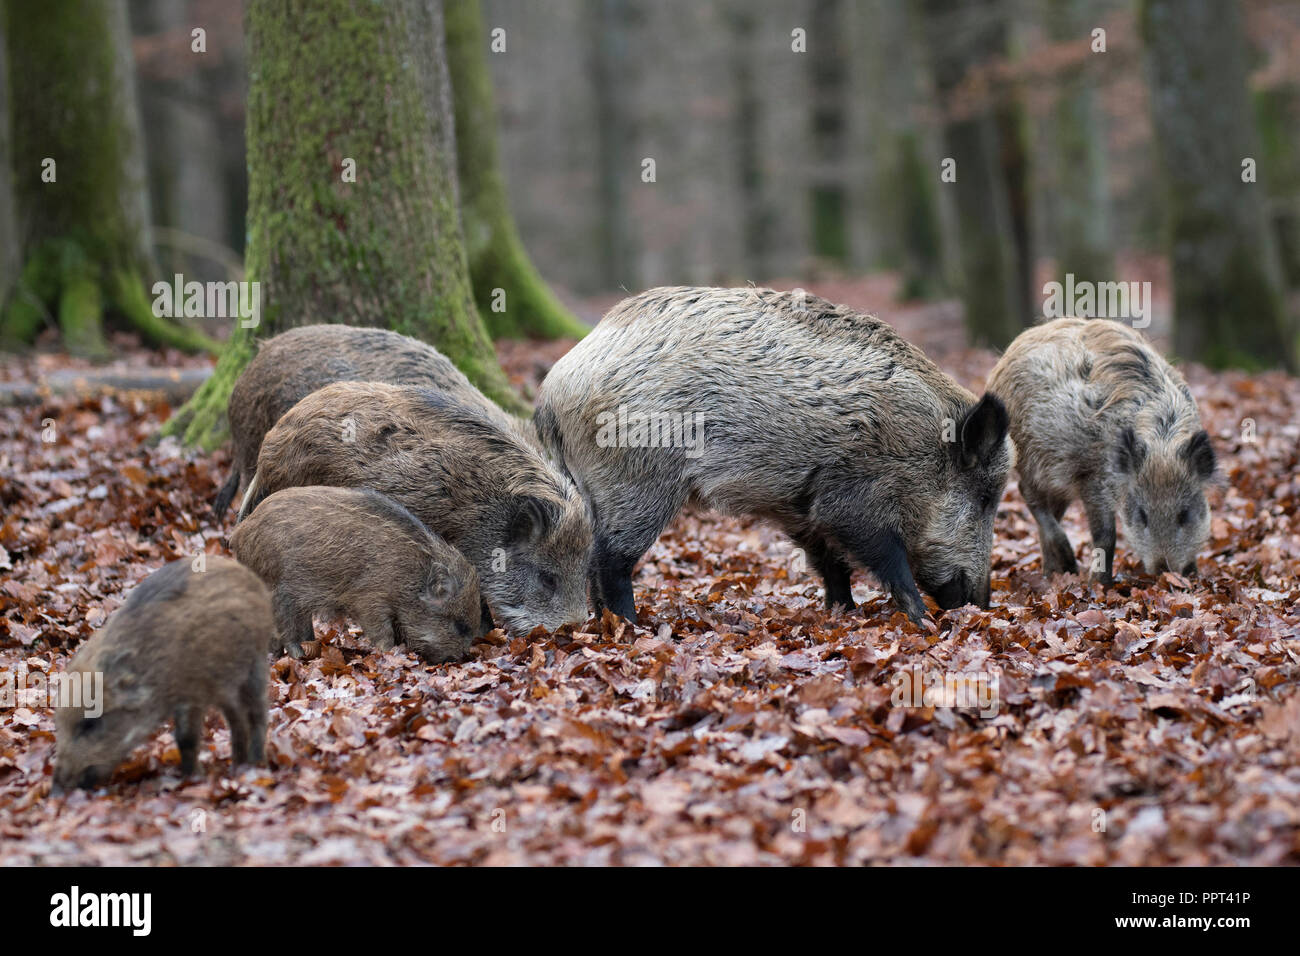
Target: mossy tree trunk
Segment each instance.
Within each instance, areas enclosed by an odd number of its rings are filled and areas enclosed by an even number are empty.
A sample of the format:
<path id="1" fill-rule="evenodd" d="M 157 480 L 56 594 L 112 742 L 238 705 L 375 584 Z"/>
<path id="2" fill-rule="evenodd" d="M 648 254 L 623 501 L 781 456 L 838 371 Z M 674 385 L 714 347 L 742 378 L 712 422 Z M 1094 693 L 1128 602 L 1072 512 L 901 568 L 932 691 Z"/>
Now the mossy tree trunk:
<path id="1" fill-rule="evenodd" d="M 465 243 L 474 296 L 486 326 L 494 338 L 513 337 L 559 338 L 583 336 L 588 330 L 557 300 L 531 262 L 518 235 L 509 207 L 497 147 L 496 112 L 488 60 L 488 42 L 479 0 L 445 0 L 446 46 L 454 106 L 457 167 Z"/>
<path id="2" fill-rule="evenodd" d="M 1269 192 L 1269 218 L 1273 226 L 1284 280 L 1291 289 L 1300 289 L 1300 84 L 1284 82 L 1271 88 L 1258 90 L 1254 95 L 1255 111 L 1261 142 L 1260 167 Z"/>
<path id="3" fill-rule="evenodd" d="M 1147 53 L 1152 118 L 1164 177 L 1174 293 L 1174 348 L 1180 356 L 1219 366 L 1296 365 L 1296 334 L 1284 311 L 1279 266 L 1266 215 L 1264 183 L 1243 181 L 1243 160 L 1260 158 L 1247 87 L 1246 46 L 1240 9 L 1234 0 L 1144 0 L 1140 9 L 1141 30 Z"/>
<path id="4" fill-rule="evenodd" d="M 155 343 L 195 350 L 216 347 L 205 335 L 154 316 L 143 280 L 150 271 L 148 208 L 125 5 L 111 0 L 49 0 L 37 9 L 15 3 L 5 5 L 9 95 L 13 106 L 13 171 L 22 267 L 0 322 L 0 341 L 13 348 L 30 342 L 51 315 L 58 321 L 65 347 L 74 353 L 97 356 L 108 352 L 102 329 L 105 311 Z"/>
<path id="5" fill-rule="evenodd" d="M 1016 225 L 1027 221 L 1027 215 L 1014 216 L 1007 176 L 1024 174 L 1015 164 L 1024 151 L 1006 138 L 1016 134 L 1015 113 L 1000 109 L 986 89 L 972 89 L 968 78 L 973 70 L 1006 55 L 1006 28 L 999 0 L 926 0 L 922 31 L 928 51 L 937 100 L 944 111 L 943 140 L 948 159 L 954 160 L 955 182 L 942 182 L 939 188 L 955 190 L 965 323 L 974 342 L 1003 348 L 1029 323 L 1024 297 L 1028 279 L 1022 272 L 1023 247 L 1028 239 Z M 1015 196 L 1023 200 L 1020 180 L 1015 181 Z"/>
<path id="6" fill-rule="evenodd" d="M 376 3 L 365 0 L 315 0 L 305 3 L 252 0 L 245 13 L 250 74 L 247 134 L 250 184 L 246 267 L 249 280 L 259 282 L 263 314 L 257 329 L 237 327 L 211 378 L 164 428 L 188 443 L 210 448 L 224 441 L 226 404 L 235 379 L 256 350 L 255 341 L 299 325 L 322 322 L 389 328 L 434 344 L 492 399 L 512 410 L 523 410 L 500 368 L 474 303 L 458 214 L 451 93 L 445 56 L 441 3 L 422 0 Z"/>
<path id="7" fill-rule="evenodd" d="M 1057 271 L 1063 282 L 1066 274 L 1073 274 L 1077 280 L 1100 282 L 1112 280 L 1114 269 L 1109 220 L 1109 198 L 1105 138 L 1093 80 L 1085 66 L 1071 66 L 1061 75 L 1052 124 L 1055 179 L 1053 193 L 1056 209 L 1055 232 Z M 1087 44 L 1096 16 L 1085 0 L 1054 0 L 1047 6 L 1046 25 L 1052 40 L 1062 43 Z"/>
<path id="8" fill-rule="evenodd" d="M 7 67 L 6 62 L 5 17 L 0 14 L 0 307 L 1 309 L 16 278 L 19 265 L 19 250 L 17 241 L 16 214 L 10 165 L 12 152 Z"/>

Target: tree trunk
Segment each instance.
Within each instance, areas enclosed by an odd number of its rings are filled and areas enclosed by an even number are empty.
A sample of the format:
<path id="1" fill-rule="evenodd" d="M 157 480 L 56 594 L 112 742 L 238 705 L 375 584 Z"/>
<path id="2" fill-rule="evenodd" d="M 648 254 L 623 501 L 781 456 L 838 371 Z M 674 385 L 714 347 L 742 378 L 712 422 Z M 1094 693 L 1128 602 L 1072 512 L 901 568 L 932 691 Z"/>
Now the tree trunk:
<path id="1" fill-rule="evenodd" d="M 168 424 L 164 432 L 183 434 L 185 443 L 211 448 L 225 439 L 225 408 L 236 377 L 255 352 L 254 337 L 265 338 L 299 325 L 325 321 L 388 328 L 433 343 L 491 398 L 511 410 L 523 410 L 500 368 L 474 303 L 458 216 L 451 95 L 445 60 L 441 3 L 418 0 L 378 4 L 362 0 L 324 0 L 298 5 L 252 0 L 246 14 L 250 75 L 248 112 L 249 208 L 248 279 L 259 282 L 263 315 L 257 329 L 237 327 L 210 380 Z"/>
<path id="2" fill-rule="evenodd" d="M 1289 289 L 1300 289 L 1300 85 L 1284 82 L 1274 87 L 1258 91 L 1255 95 L 1255 112 L 1261 140 L 1260 170 L 1268 188 L 1269 204 L 1268 216 L 1275 234 L 1283 278 Z"/>
<path id="3" fill-rule="evenodd" d="M 487 39 L 479 0 L 446 0 L 446 47 L 455 111 L 456 154 L 465 242 L 474 295 L 486 326 L 494 338 L 511 337 L 557 338 L 583 336 L 587 330 L 555 297 L 532 264 L 519 237 L 508 204 L 497 148 L 497 118 L 487 57 Z"/>
<path id="4" fill-rule="evenodd" d="M 0 14 L 0 309 L 7 300 L 8 294 L 16 278 L 20 264 L 15 203 L 12 186 L 12 172 L 10 166 L 12 151 L 6 51 L 5 18 Z"/>
<path id="5" fill-rule="evenodd" d="M 1243 181 L 1243 159 L 1260 157 L 1247 88 L 1246 49 L 1240 10 L 1235 0 L 1143 0 L 1140 19 L 1147 56 L 1153 123 L 1164 176 L 1174 289 L 1174 348 L 1179 355 L 1215 366 L 1295 366 L 1297 341 L 1284 311 L 1278 261 L 1266 219 L 1263 183 Z"/>
<path id="6" fill-rule="evenodd" d="M 995 108 L 988 91 L 961 90 L 971 70 L 1006 54 L 1005 26 L 997 0 L 927 0 L 923 27 L 938 101 L 945 112 L 943 138 L 948 158 L 955 161 L 956 182 L 942 182 L 939 188 L 955 190 L 966 326 L 973 342 L 1004 348 L 1029 321 L 1024 298 L 1027 281 L 1020 262 L 1026 237 L 1016 225 L 1026 217 L 1013 215 L 1007 176 L 1016 173 L 1016 145 L 1006 140 L 1015 132 L 1013 114 Z M 1017 184 L 1016 195 L 1024 199 Z"/>
<path id="7" fill-rule="evenodd" d="M 1109 226 L 1109 198 L 1105 138 L 1092 78 L 1083 66 L 1069 68 L 1062 74 L 1052 124 L 1055 180 L 1051 194 L 1056 206 L 1055 230 L 1057 272 L 1062 282 L 1066 274 L 1073 274 L 1077 280 L 1096 282 L 1111 281 L 1114 269 Z M 1088 43 L 1094 18 L 1084 0 L 1054 0 L 1047 8 L 1046 22 L 1050 37 L 1059 43 Z"/>
<path id="8" fill-rule="evenodd" d="M 190 349 L 216 348 L 206 336 L 155 317 L 141 277 L 151 272 L 148 207 L 125 5 L 109 0 L 50 0 L 36 12 L 19 5 L 6 5 L 11 98 L 15 106 L 13 132 L 14 183 L 22 241 L 23 269 L 0 325 L 0 340 L 16 346 L 32 341 L 52 308 L 69 351 L 100 356 L 107 352 L 102 323 L 106 305 L 152 342 Z"/>

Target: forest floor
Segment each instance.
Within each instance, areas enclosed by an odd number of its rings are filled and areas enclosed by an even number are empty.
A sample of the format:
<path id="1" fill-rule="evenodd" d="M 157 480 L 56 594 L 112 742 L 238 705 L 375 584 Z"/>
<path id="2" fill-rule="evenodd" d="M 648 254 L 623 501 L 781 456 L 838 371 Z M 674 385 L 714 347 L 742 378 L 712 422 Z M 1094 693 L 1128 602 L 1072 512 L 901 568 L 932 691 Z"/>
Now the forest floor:
<path id="1" fill-rule="evenodd" d="M 494 630 L 465 663 L 429 667 L 401 650 L 380 654 L 346 626 L 320 624 L 308 659 L 273 664 L 267 767 L 230 771 L 226 727 L 210 715 L 199 775 L 184 781 L 167 727 L 99 792 L 49 796 L 54 741 L 52 713 L 36 700 L 0 701 L 0 864 L 69 863 L 287 864 L 382 863 L 747 864 L 751 863 L 1266 864 L 1300 862 L 1300 381 L 1280 374 L 1212 374 L 1195 366 L 1185 370 L 1223 464 L 1226 485 L 1212 495 L 1213 533 L 1195 579 L 1144 576 L 1120 543 L 1117 586 L 1105 592 L 1076 578 L 1043 580 L 1034 525 L 1012 480 L 996 518 L 992 610 L 932 611 L 932 624 L 912 626 L 864 574 L 855 575 L 856 612 L 832 615 L 822 609 L 819 582 L 780 533 L 757 523 L 686 513 L 652 549 L 635 578 L 641 626 L 605 620 L 535 640 Z M 148 444 L 172 408 L 166 399 L 122 392 L 0 409 L 0 674 L 55 672 L 152 569 L 197 552 L 222 553 L 234 514 L 215 524 L 208 507 L 229 466 L 228 452 L 194 457 L 170 442 Z M 892 311 L 881 311 L 966 385 L 978 390 L 995 356 L 963 347 L 949 307 Z M 502 361 L 526 393 L 567 345 L 504 344 Z M 966 700 L 899 700 L 902 679 L 947 675 Z M 26 382 L 66 363 L 52 358 L 7 361 L 0 375 Z M 168 354 L 149 362 L 193 370 L 205 362 Z M 1081 552 L 1087 530 L 1073 509 L 1066 526 Z M 872 292 L 809 287 L 845 302 Z"/>

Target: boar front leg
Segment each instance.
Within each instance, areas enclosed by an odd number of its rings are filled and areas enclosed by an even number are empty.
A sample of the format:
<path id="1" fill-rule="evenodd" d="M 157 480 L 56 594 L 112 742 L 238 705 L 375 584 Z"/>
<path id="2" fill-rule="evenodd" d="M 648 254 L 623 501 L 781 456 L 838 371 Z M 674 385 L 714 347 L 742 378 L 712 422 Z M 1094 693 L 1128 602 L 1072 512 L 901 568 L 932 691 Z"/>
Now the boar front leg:
<path id="1" fill-rule="evenodd" d="M 247 760 L 249 749 L 249 724 L 244 705 L 237 694 L 234 699 L 223 702 L 222 711 L 229 729 L 231 738 L 231 766 L 237 765 Z"/>
<path id="2" fill-rule="evenodd" d="M 174 734 L 180 755 L 180 769 L 183 776 L 190 776 L 196 771 L 199 741 L 202 729 L 203 712 L 201 708 L 189 706 L 182 706 L 177 708 L 174 715 Z"/>
<path id="3" fill-rule="evenodd" d="M 1090 561 L 1091 579 L 1109 587 L 1113 580 L 1113 564 L 1116 541 L 1116 522 L 1113 504 L 1100 493 L 1090 491 L 1084 495 L 1084 504 L 1090 527 L 1092 557 Z M 1097 555 L 1099 549 L 1103 554 Z"/>
<path id="4" fill-rule="evenodd" d="M 825 536 L 815 531 L 804 531 L 790 534 L 796 544 L 803 548 L 809 559 L 823 579 L 825 592 L 825 605 L 827 610 L 833 611 L 839 608 L 850 611 L 854 610 L 856 606 L 851 594 L 851 568 L 832 548 Z"/>
<path id="5" fill-rule="evenodd" d="M 1072 546 L 1066 533 L 1059 522 L 1069 502 L 1060 499 L 1050 500 L 1048 496 L 1025 482 L 1022 477 L 1021 491 L 1038 525 L 1041 549 L 1043 554 L 1043 574 L 1048 577 L 1057 574 L 1077 572 L 1077 563 Z"/>
<path id="6" fill-rule="evenodd" d="M 246 715 L 248 730 L 245 752 L 241 755 L 234 755 L 237 761 L 241 759 L 245 762 L 260 765 L 265 763 L 265 748 L 268 716 L 267 705 L 267 679 L 263 670 L 255 666 L 244 683 L 240 688 L 238 705 Z"/>
<path id="7" fill-rule="evenodd" d="M 366 637 L 375 648 L 382 651 L 388 651 L 394 647 L 397 635 L 392 621 L 388 614 L 386 612 L 381 616 L 368 617 L 357 622 L 361 625 Z"/>
<path id="8" fill-rule="evenodd" d="M 911 571 L 904 545 L 898 534 L 891 529 L 848 527 L 837 530 L 836 536 L 852 555 L 877 577 L 881 584 L 888 589 L 894 601 L 915 624 L 925 619 L 926 608 Z"/>
<path id="9" fill-rule="evenodd" d="M 614 551 L 607 540 L 598 537 L 593 552 L 593 573 L 596 586 L 594 590 L 602 606 L 607 607 L 615 614 L 632 623 L 636 623 L 636 609 L 631 576 L 639 556 L 629 557 Z"/>

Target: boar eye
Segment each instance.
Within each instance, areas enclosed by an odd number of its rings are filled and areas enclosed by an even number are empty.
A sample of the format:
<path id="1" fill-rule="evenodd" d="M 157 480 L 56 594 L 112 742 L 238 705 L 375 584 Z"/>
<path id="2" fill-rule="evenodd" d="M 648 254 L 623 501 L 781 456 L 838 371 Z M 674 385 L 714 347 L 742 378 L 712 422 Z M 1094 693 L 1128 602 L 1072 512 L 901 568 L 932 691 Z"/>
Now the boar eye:
<path id="1" fill-rule="evenodd" d="M 543 588 L 549 591 L 553 591 L 557 589 L 558 585 L 558 580 L 555 574 L 547 571 L 539 571 L 539 580 Z"/>
<path id="2" fill-rule="evenodd" d="M 1137 512 L 1138 522 L 1142 527 L 1146 527 L 1148 523 L 1148 517 L 1147 513 L 1143 507 L 1139 506 Z"/>
<path id="3" fill-rule="evenodd" d="M 101 726 L 101 721 L 91 718 L 84 718 L 76 724 L 75 733 L 79 736 L 85 735 L 91 733 Z"/>
<path id="4" fill-rule="evenodd" d="M 1188 522 L 1190 514 L 1188 508 L 1183 508 L 1178 514 L 1177 519 L 1179 526 L 1186 525 Z"/>
<path id="5" fill-rule="evenodd" d="M 467 621 L 461 620 L 456 620 L 454 625 L 457 635 L 462 638 L 468 637 L 471 633 L 471 629 Z"/>

